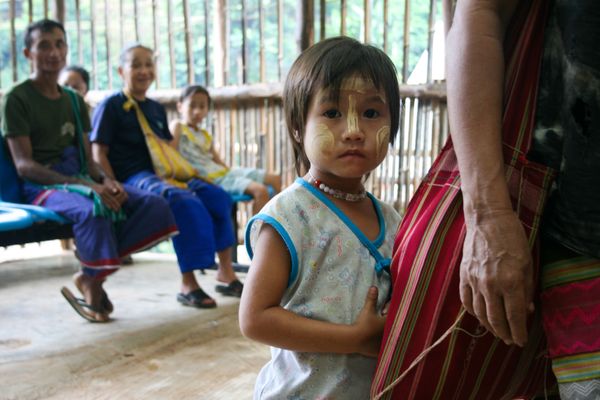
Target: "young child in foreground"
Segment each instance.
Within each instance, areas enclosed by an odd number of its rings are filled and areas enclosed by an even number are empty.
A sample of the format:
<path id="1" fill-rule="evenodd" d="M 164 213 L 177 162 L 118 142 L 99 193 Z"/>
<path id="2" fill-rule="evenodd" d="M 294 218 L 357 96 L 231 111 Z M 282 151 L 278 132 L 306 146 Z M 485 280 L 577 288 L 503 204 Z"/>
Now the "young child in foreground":
<path id="1" fill-rule="evenodd" d="M 252 259 L 240 306 L 239 316 L 241 332 L 249 338 L 271 345 L 272 360 L 260 371 L 254 393 L 254 399 L 368 399 L 385 319 L 382 313 L 390 288 L 390 278 L 387 267 L 400 217 L 392 207 L 379 201 L 364 190 L 364 178 L 382 162 L 397 131 L 399 122 L 399 91 L 394 64 L 381 50 L 343 36 L 322 41 L 303 52 L 292 66 L 284 86 L 284 110 L 289 134 L 293 143 L 298 174 L 303 167 L 306 174 L 268 203 L 249 223 L 246 234 L 247 247 Z"/>
<path id="2" fill-rule="evenodd" d="M 269 198 L 269 193 L 266 185 L 270 185 L 277 194 L 281 189 L 281 176 L 269 173 L 261 169 L 249 168 L 238 168 L 230 169 L 223 161 L 214 147 L 212 136 L 205 130 L 200 128 L 200 125 L 208 113 L 211 100 L 209 93 L 204 87 L 197 85 L 184 87 L 177 104 L 177 108 L 182 120 L 173 121 L 170 128 L 174 139 L 171 143 L 199 172 L 202 177 L 220 186 L 231 195 L 248 194 L 253 197 L 253 214 L 255 214 L 265 205 Z"/>

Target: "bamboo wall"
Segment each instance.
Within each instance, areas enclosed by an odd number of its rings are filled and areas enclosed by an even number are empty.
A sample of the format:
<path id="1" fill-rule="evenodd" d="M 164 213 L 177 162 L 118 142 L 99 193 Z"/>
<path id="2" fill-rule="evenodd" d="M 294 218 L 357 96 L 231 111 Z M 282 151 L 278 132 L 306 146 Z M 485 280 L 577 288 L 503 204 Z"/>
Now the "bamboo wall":
<path id="1" fill-rule="evenodd" d="M 213 132 L 225 161 L 231 165 L 258 167 L 282 174 L 287 185 L 295 178 L 291 148 L 284 124 L 281 105 L 281 84 L 290 65 L 301 49 L 321 38 L 345 34 L 386 49 L 397 65 L 403 100 L 399 135 L 386 160 L 369 178 L 368 187 L 374 194 L 402 211 L 447 136 L 445 84 L 433 81 L 433 57 L 427 57 L 427 81 L 421 85 L 406 85 L 413 64 L 415 17 L 426 6 L 427 43 L 420 45 L 432 55 L 436 19 L 441 13 L 439 0 L 165 0 L 0 0 L 0 13 L 10 16 L 1 20 L 0 27 L 10 32 L 10 61 L 0 63 L 0 88 L 5 89 L 14 82 L 25 78 L 29 71 L 19 67 L 17 61 L 22 49 L 20 34 L 28 22 L 46 16 L 64 21 L 69 37 L 71 62 L 85 65 L 92 74 L 92 90 L 87 99 L 93 105 L 109 91 L 121 87 L 116 71 L 116 59 L 122 45 L 135 39 L 155 47 L 158 55 L 158 79 L 150 95 L 162 102 L 173 117 L 179 88 L 188 83 L 199 83 L 208 86 L 214 100 L 214 109 L 207 122 L 207 128 Z"/>

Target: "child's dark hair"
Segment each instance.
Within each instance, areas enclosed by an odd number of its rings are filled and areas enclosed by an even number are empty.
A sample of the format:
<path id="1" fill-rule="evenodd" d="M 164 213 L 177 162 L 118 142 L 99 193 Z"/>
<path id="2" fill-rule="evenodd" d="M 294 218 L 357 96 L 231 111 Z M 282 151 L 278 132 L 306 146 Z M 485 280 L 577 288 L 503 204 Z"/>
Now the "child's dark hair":
<path id="1" fill-rule="evenodd" d="M 339 96 L 340 88 L 344 80 L 354 74 L 358 74 L 373 83 L 374 87 L 384 90 L 391 117 L 390 136 L 390 142 L 393 143 L 398 130 L 400 113 L 400 95 L 396 69 L 392 61 L 382 50 L 370 45 L 363 44 L 354 39 L 347 37 L 334 37 L 322 41 L 303 51 L 293 64 L 286 79 L 283 91 L 283 104 L 288 132 L 292 142 L 295 159 L 296 172 L 301 175 L 301 168 L 310 169 L 310 163 L 304 151 L 303 141 L 309 104 L 313 96 L 322 88 L 328 88 L 336 100 Z"/>
<path id="2" fill-rule="evenodd" d="M 59 22 L 54 20 L 48 19 L 43 19 L 32 23 L 27 26 L 24 36 L 24 42 L 25 48 L 30 49 L 33 43 L 33 37 L 32 39 L 33 32 L 38 30 L 43 33 L 47 33 L 57 28 L 61 30 L 66 38 L 66 32 L 63 25 Z"/>
<path id="3" fill-rule="evenodd" d="M 127 60 L 127 57 L 132 50 L 139 48 L 143 49 L 153 54 L 154 56 L 154 51 L 151 47 L 146 46 L 139 42 L 132 42 L 134 43 L 130 43 L 123 48 L 120 53 L 119 58 L 119 66 L 124 67 Z"/>
<path id="4" fill-rule="evenodd" d="M 75 72 L 79 74 L 85 83 L 88 89 L 90 88 L 90 76 L 88 71 L 84 68 L 80 66 L 76 65 L 71 65 L 64 68 L 65 73 L 66 72 Z"/>
<path id="5" fill-rule="evenodd" d="M 200 93 L 207 95 L 209 106 L 211 102 L 211 98 L 209 93 L 207 89 L 204 87 L 200 85 L 188 85 L 182 89 L 181 93 L 179 97 L 179 102 L 182 102 L 188 98 L 192 97 L 195 93 Z"/>

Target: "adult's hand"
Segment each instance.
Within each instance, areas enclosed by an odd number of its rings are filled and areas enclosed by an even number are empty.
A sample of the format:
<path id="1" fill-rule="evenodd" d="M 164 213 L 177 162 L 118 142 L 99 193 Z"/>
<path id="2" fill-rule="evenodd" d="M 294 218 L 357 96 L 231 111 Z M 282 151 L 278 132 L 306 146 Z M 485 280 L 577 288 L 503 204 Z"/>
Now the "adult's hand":
<path id="1" fill-rule="evenodd" d="M 103 203 L 109 208 L 114 211 L 119 211 L 122 203 L 119 201 L 116 195 L 113 191 L 113 189 L 103 183 L 104 184 L 90 184 L 91 189 L 95 191 L 100 197 Z"/>
<path id="2" fill-rule="evenodd" d="M 119 182 L 108 177 L 104 177 L 103 185 L 107 187 L 112 194 L 113 194 L 115 198 L 121 206 L 128 199 L 128 195 L 121 184 Z"/>
<path id="3" fill-rule="evenodd" d="M 531 255 L 524 229 L 516 214 L 511 210 L 503 210 L 475 216 L 465 215 L 467 231 L 463 249 L 463 257 L 460 269 L 460 294 L 461 300 L 467 311 L 475 316 L 483 326 L 506 343 L 524 346 L 527 340 L 527 314 L 533 311 L 533 276 Z"/>
<path id="4" fill-rule="evenodd" d="M 385 323 L 385 318 L 377 310 L 377 305 L 378 291 L 377 287 L 373 286 L 368 290 L 364 305 L 354 325 L 357 331 L 357 338 L 359 338 L 359 348 L 357 352 L 368 357 L 377 357 L 379 352 L 383 332 Z"/>

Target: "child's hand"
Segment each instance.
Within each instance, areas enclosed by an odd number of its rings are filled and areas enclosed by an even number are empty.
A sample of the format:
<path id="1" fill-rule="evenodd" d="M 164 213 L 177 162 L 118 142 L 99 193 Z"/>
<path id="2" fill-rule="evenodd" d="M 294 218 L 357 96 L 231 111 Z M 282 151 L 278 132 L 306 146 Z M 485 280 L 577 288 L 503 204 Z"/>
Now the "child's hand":
<path id="1" fill-rule="evenodd" d="M 378 291 L 377 287 L 371 286 L 367 294 L 364 306 L 357 319 L 353 324 L 356 330 L 358 341 L 357 353 L 370 357 L 377 357 L 379 352 L 381 340 L 385 322 L 385 317 L 380 314 L 376 308 L 377 305 Z"/>

